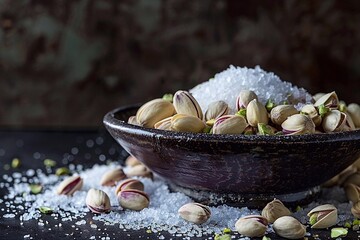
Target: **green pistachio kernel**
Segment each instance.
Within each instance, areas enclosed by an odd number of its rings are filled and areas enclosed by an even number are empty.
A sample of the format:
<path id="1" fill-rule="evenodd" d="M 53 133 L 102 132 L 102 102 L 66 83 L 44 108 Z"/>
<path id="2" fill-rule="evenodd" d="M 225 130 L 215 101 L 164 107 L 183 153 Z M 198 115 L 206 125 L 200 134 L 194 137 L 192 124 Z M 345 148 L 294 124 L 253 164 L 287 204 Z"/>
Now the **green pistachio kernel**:
<path id="1" fill-rule="evenodd" d="M 236 113 L 234 114 L 240 116 L 247 118 L 246 117 L 246 110 L 247 109 L 243 108 L 241 109 Z"/>
<path id="2" fill-rule="evenodd" d="M 309 221 L 310 225 L 314 225 L 317 221 L 317 219 L 318 213 L 315 213 L 311 215 Z"/>
<path id="3" fill-rule="evenodd" d="M 354 219 L 352 225 L 360 225 L 360 220 L 356 219 Z"/>
<path id="4" fill-rule="evenodd" d="M 20 159 L 16 158 L 14 158 L 13 160 L 12 158 L 11 167 L 14 168 L 18 168 L 21 166 L 21 162 Z"/>
<path id="5" fill-rule="evenodd" d="M 262 240 L 271 240 L 271 238 L 269 237 L 263 236 Z"/>
<path id="6" fill-rule="evenodd" d="M 43 186 L 42 188 L 42 185 L 38 184 L 31 184 L 29 185 L 31 193 L 34 194 L 39 194 L 42 190 Z"/>
<path id="7" fill-rule="evenodd" d="M 331 238 L 345 237 L 348 233 L 348 230 L 345 228 L 338 227 L 336 228 L 332 228 L 331 231 Z"/>
<path id="8" fill-rule="evenodd" d="M 277 105 L 275 103 L 272 99 L 268 99 L 265 106 L 268 112 L 269 112 Z"/>
<path id="9" fill-rule="evenodd" d="M 58 168 L 55 173 L 57 176 L 68 175 L 70 174 L 70 170 L 69 169 L 65 167 L 60 167 L 62 168 Z"/>
<path id="10" fill-rule="evenodd" d="M 321 104 L 318 108 L 318 111 L 321 117 L 323 117 L 331 110 L 323 105 L 325 104 Z"/>
<path id="11" fill-rule="evenodd" d="M 349 228 L 351 228 L 352 225 L 351 222 L 345 222 L 344 227 Z"/>
<path id="12" fill-rule="evenodd" d="M 207 121 L 206 120 L 206 125 L 213 126 L 215 122 L 215 119 L 211 119 Z"/>
<path id="13" fill-rule="evenodd" d="M 55 163 L 57 162 L 51 159 L 45 159 L 43 162 L 46 167 L 55 167 L 57 163 Z"/>
<path id="14" fill-rule="evenodd" d="M 162 98 L 164 100 L 171 102 L 173 102 L 173 94 L 169 93 L 165 94 L 164 94 Z"/>
<path id="15" fill-rule="evenodd" d="M 297 212 L 302 210 L 302 207 L 301 206 L 297 206 L 295 210 Z"/>
<path id="16" fill-rule="evenodd" d="M 224 234 L 230 234 L 232 232 L 231 229 L 227 228 L 224 228 L 223 231 Z"/>
<path id="17" fill-rule="evenodd" d="M 211 133 L 212 127 L 210 126 L 206 126 L 203 130 L 204 133 Z"/>
<path id="18" fill-rule="evenodd" d="M 270 126 L 263 123 L 258 123 L 258 127 L 259 135 L 274 135 L 274 131 L 273 130 Z"/>
<path id="19" fill-rule="evenodd" d="M 214 240 L 230 240 L 231 239 L 231 235 L 229 234 L 216 234 Z"/>
<path id="20" fill-rule="evenodd" d="M 40 207 L 39 208 L 40 212 L 44 214 L 52 214 L 53 212 L 53 211 L 50 207 L 42 206 Z"/>
<path id="21" fill-rule="evenodd" d="M 347 110 L 347 107 L 345 103 L 341 102 L 339 105 L 339 111 L 344 112 L 348 111 Z"/>

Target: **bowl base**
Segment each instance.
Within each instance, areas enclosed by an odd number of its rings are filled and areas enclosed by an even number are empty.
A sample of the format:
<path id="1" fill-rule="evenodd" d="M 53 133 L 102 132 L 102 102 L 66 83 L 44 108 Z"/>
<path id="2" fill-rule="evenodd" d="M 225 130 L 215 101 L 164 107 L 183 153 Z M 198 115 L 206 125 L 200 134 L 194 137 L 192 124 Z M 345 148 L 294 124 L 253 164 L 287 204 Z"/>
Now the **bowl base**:
<path id="1" fill-rule="evenodd" d="M 195 190 L 183 187 L 170 183 L 169 182 L 169 186 L 172 191 L 176 191 L 181 192 L 191 197 L 194 201 L 199 202 L 203 204 L 211 206 L 215 206 L 225 204 L 230 206 L 239 207 L 246 207 L 254 209 L 262 209 L 267 203 L 271 201 L 275 198 L 283 202 L 285 206 L 296 208 L 294 207 L 305 205 L 311 202 L 320 195 L 321 189 L 319 185 L 310 189 L 298 192 L 285 194 L 239 194 L 233 193 L 229 194 L 221 193 L 210 192 L 210 191 Z"/>

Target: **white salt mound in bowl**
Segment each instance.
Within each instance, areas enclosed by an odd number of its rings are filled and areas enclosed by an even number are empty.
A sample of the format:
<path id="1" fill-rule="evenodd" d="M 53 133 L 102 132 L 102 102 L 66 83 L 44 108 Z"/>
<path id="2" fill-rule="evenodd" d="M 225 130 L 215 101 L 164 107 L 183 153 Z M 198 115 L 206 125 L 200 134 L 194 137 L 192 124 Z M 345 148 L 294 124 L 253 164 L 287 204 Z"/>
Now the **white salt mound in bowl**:
<path id="1" fill-rule="evenodd" d="M 190 92 L 198 102 L 204 113 L 210 103 L 221 100 L 226 102 L 234 113 L 236 109 L 236 99 L 241 90 L 252 90 L 257 94 L 259 101 L 265 105 L 268 100 L 270 99 L 278 104 L 280 104 L 287 100 L 290 104 L 299 105 L 307 104 L 312 102 L 312 97 L 305 89 L 294 86 L 290 83 L 281 80 L 278 76 L 271 72 L 266 72 L 258 66 L 254 68 L 240 67 L 235 67 L 231 65 L 229 68 L 217 74 L 211 79 L 194 87 Z"/>

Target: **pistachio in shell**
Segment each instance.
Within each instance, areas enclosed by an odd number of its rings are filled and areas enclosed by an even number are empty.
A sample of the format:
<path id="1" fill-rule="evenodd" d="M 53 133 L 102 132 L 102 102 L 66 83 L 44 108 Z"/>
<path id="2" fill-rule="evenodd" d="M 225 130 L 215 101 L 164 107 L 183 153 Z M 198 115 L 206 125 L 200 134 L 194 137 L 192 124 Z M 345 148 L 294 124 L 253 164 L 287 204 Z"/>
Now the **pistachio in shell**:
<path id="1" fill-rule="evenodd" d="M 260 215 L 249 215 L 239 219 L 235 224 L 235 227 L 236 231 L 243 235 L 247 237 L 259 237 L 264 236 L 267 228 L 268 222 L 266 218 Z"/>
<path id="2" fill-rule="evenodd" d="M 273 224 L 273 228 L 276 234 L 282 237 L 289 239 L 299 239 L 304 237 L 306 233 L 306 227 L 299 222 L 298 220 L 291 216 L 285 216 L 278 218 Z"/>
<path id="3" fill-rule="evenodd" d="M 226 115 L 216 119 L 216 120 L 213 126 L 213 134 L 239 134 L 243 133 L 245 129 L 248 125 L 244 117 L 237 115 Z"/>
<path id="4" fill-rule="evenodd" d="M 143 209 L 148 207 L 150 201 L 148 196 L 145 192 L 133 189 L 124 189 L 126 190 L 119 191 L 117 195 L 117 198 L 121 207 L 132 210 L 139 211 Z"/>
<path id="5" fill-rule="evenodd" d="M 203 115 L 202 110 L 200 106 L 196 100 L 189 92 L 181 90 L 178 90 L 174 95 L 173 100 L 173 104 L 177 113 L 179 114 L 183 114 L 192 116 L 196 117 L 200 119 L 203 119 Z"/>
<path id="6" fill-rule="evenodd" d="M 172 117 L 171 124 L 171 130 L 179 132 L 188 132 L 199 133 L 203 131 L 203 130 L 206 126 L 204 122 L 198 118 L 190 115 L 181 114 L 177 114 Z"/>
<path id="7" fill-rule="evenodd" d="M 291 215 L 291 211 L 279 200 L 278 199 L 274 199 L 274 200 L 270 202 L 266 205 L 262 211 L 261 215 L 267 219 L 269 223 L 273 223 L 274 221 L 280 217 L 285 216 L 289 216 Z"/>
<path id="8" fill-rule="evenodd" d="M 250 126 L 257 127 L 258 123 L 261 123 L 268 124 L 268 113 L 264 105 L 257 100 L 258 99 L 252 99 L 254 100 L 250 101 L 246 109 L 246 118 Z"/>
<path id="9" fill-rule="evenodd" d="M 80 176 L 74 175 L 75 176 L 68 177 L 63 180 L 59 185 L 57 189 L 57 194 L 62 195 L 73 195 L 74 193 L 75 192 L 81 189 L 83 185 L 83 180 Z"/>
<path id="10" fill-rule="evenodd" d="M 320 126 L 322 121 L 322 117 L 321 116 L 318 112 L 317 108 L 313 105 L 311 104 L 307 104 L 302 107 L 300 113 L 305 114 L 309 117 L 311 118 L 315 125 L 316 126 Z"/>
<path id="11" fill-rule="evenodd" d="M 110 211 L 110 206 L 111 208 L 110 201 L 110 200 L 108 196 L 104 191 L 97 189 L 95 189 L 91 188 L 88 192 L 86 198 L 86 204 L 87 206 L 92 212 L 97 213 L 105 213 Z"/>
<path id="12" fill-rule="evenodd" d="M 350 115 L 352 119 L 355 126 L 355 128 L 360 128 L 360 105 L 355 103 L 352 103 L 347 106 L 347 111 Z"/>
<path id="13" fill-rule="evenodd" d="M 189 222 L 191 222 L 197 224 L 201 224 L 205 222 L 210 218 L 211 214 L 210 208 L 202 204 L 198 203 L 188 203 L 179 208 L 178 213 L 180 217 Z"/>
<path id="14" fill-rule="evenodd" d="M 341 131 L 344 129 L 346 122 L 346 114 L 337 110 L 333 110 L 331 111 L 325 115 L 322 121 L 322 126 L 325 132 L 336 132 Z"/>
<path id="15" fill-rule="evenodd" d="M 297 109 L 292 105 L 279 105 L 275 107 L 270 111 L 270 117 L 272 122 L 277 125 L 281 125 L 289 116 L 299 113 Z"/>
<path id="16" fill-rule="evenodd" d="M 306 215 L 308 215 L 311 228 L 321 229 L 330 227 L 336 224 L 338 215 L 337 212 L 337 208 L 334 206 L 330 204 L 325 204 L 314 208 Z"/>
<path id="17" fill-rule="evenodd" d="M 154 126 L 155 129 L 165 130 L 169 130 L 170 132 L 171 128 L 171 125 L 172 117 L 167 117 L 169 118 L 166 118 L 156 123 Z"/>
<path id="18" fill-rule="evenodd" d="M 116 168 L 114 169 L 113 169 L 104 173 L 100 181 L 100 184 L 103 186 L 115 186 L 117 182 L 118 182 L 121 180 L 126 178 L 127 177 L 122 168 Z"/>
<path id="19" fill-rule="evenodd" d="M 223 101 L 217 101 L 209 104 L 208 108 L 205 113 L 205 121 L 210 121 L 208 120 L 216 119 L 224 115 L 227 115 L 229 112 L 229 107 L 227 103 Z"/>
<path id="20" fill-rule="evenodd" d="M 130 177 L 135 177 L 135 176 L 139 177 L 143 177 L 152 179 L 153 178 L 153 174 L 152 173 L 145 165 L 141 164 L 142 165 L 136 165 L 130 168 L 126 173 L 127 176 Z"/>
<path id="21" fill-rule="evenodd" d="M 296 114 L 289 117 L 283 122 L 281 126 L 285 135 L 292 135 L 307 134 L 311 134 L 315 133 L 315 125 L 311 119 L 307 116 L 302 114 Z"/>
<path id="22" fill-rule="evenodd" d="M 313 95 L 313 98 L 315 102 L 321 98 L 321 97 L 325 95 L 325 93 L 320 93 L 322 92 L 318 93 L 317 93 Z"/>
<path id="23" fill-rule="evenodd" d="M 236 100 L 236 110 L 239 111 L 240 109 L 247 108 L 247 107 L 250 102 L 251 101 L 255 99 L 258 100 L 256 93 L 250 90 L 241 90 Z"/>
<path id="24" fill-rule="evenodd" d="M 144 127 L 153 128 L 155 124 L 161 120 L 171 116 L 175 113 L 175 109 L 173 105 L 171 102 L 161 99 L 155 99 L 146 103 L 139 108 L 136 114 L 136 120 L 139 125 Z"/>
<path id="25" fill-rule="evenodd" d="M 144 191 L 144 184 L 140 181 L 136 179 L 133 179 L 129 178 L 131 179 L 126 179 L 120 182 L 117 186 L 115 190 L 115 194 L 118 195 L 119 192 L 124 190 L 133 189 L 141 191 Z"/>
<path id="26" fill-rule="evenodd" d="M 128 120 L 128 123 L 134 125 L 139 125 L 139 123 L 137 121 L 136 116 L 130 116 Z"/>
<path id="27" fill-rule="evenodd" d="M 316 101 L 314 105 L 316 107 L 320 107 L 318 106 L 323 105 L 328 108 L 333 110 L 338 109 L 339 103 L 339 101 L 336 93 L 334 91 L 330 93 L 325 94 Z"/>

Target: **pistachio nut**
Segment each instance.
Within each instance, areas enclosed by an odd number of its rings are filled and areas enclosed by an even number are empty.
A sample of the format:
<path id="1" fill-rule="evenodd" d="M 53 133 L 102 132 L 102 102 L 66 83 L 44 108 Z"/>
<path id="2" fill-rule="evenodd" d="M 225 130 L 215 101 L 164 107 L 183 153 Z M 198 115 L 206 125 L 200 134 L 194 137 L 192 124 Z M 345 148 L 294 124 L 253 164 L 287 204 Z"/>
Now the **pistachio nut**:
<path id="1" fill-rule="evenodd" d="M 277 129 L 269 125 L 264 124 L 262 123 L 258 123 L 257 130 L 258 128 L 258 134 L 261 135 L 274 135 L 277 131 Z"/>
<path id="2" fill-rule="evenodd" d="M 330 204 L 324 204 L 326 205 L 321 205 L 311 210 L 307 215 L 308 215 L 311 228 L 321 229 L 330 227 L 336 224 L 337 220 L 337 216 L 338 216 L 336 207 Z"/>
<path id="3" fill-rule="evenodd" d="M 128 120 L 128 123 L 134 125 L 139 125 L 139 122 L 138 124 L 136 116 L 130 116 Z"/>
<path id="4" fill-rule="evenodd" d="M 359 201 L 360 201 L 360 187 L 356 185 L 352 184 L 347 184 L 344 189 L 347 197 L 349 201 L 355 203 Z"/>
<path id="5" fill-rule="evenodd" d="M 246 117 L 249 124 L 254 127 L 257 127 L 257 124 L 260 123 L 268 124 L 268 113 L 264 105 L 260 103 L 257 99 L 253 99 L 248 105 L 246 109 Z"/>
<path id="6" fill-rule="evenodd" d="M 346 120 L 345 124 L 344 131 L 351 131 L 356 130 L 356 128 L 351 116 L 348 112 L 343 113 L 346 115 Z"/>
<path id="7" fill-rule="evenodd" d="M 332 110 L 324 116 L 322 123 L 322 126 L 325 132 L 334 132 L 341 131 L 344 129 L 346 122 L 346 114 L 337 110 Z"/>
<path id="8" fill-rule="evenodd" d="M 296 114 L 287 118 L 281 125 L 283 129 L 283 133 L 287 135 L 310 134 L 316 133 L 315 132 L 315 125 L 311 119 L 307 116 L 302 114 Z"/>
<path id="9" fill-rule="evenodd" d="M 117 196 L 120 206 L 126 209 L 134 210 L 139 211 L 149 206 L 149 201 L 150 201 L 148 196 L 145 192 L 133 189 L 126 189 L 119 192 L 118 192 Z"/>
<path id="10" fill-rule="evenodd" d="M 208 108 L 205 113 L 205 121 L 210 121 L 208 120 L 216 119 L 224 115 L 227 115 L 229 112 L 229 107 L 227 103 L 223 101 L 217 101 L 209 104 Z"/>
<path id="11" fill-rule="evenodd" d="M 57 189 L 57 194 L 62 195 L 73 195 L 73 193 L 81 189 L 83 184 L 83 179 L 79 176 L 72 176 L 63 180 L 59 185 Z"/>
<path id="12" fill-rule="evenodd" d="M 134 157 L 135 156 L 130 155 L 125 161 L 125 165 L 131 167 L 135 166 L 136 165 L 140 165 L 142 164 L 139 160 Z"/>
<path id="13" fill-rule="evenodd" d="M 360 218 L 360 201 L 355 203 L 354 203 L 351 209 L 351 212 L 355 218 Z"/>
<path id="14" fill-rule="evenodd" d="M 273 123 L 277 125 L 281 125 L 289 116 L 299 113 L 296 108 L 292 105 L 278 105 L 271 110 L 270 114 L 270 118 Z"/>
<path id="15" fill-rule="evenodd" d="M 264 235 L 266 231 L 268 223 L 267 219 L 264 217 L 260 215 L 249 215 L 239 219 L 235 224 L 235 227 L 236 231 L 243 235 L 247 237 L 260 237 Z"/>
<path id="16" fill-rule="evenodd" d="M 173 131 L 182 132 L 188 132 L 199 133 L 203 131 L 203 130 L 206 126 L 204 122 L 198 118 L 193 116 L 182 114 L 177 114 L 172 117 L 171 124 L 171 128 Z"/>
<path id="17" fill-rule="evenodd" d="M 277 235 L 289 239 L 299 239 L 304 237 L 306 233 L 306 227 L 299 222 L 298 220 L 291 216 L 285 216 L 278 218 L 273 224 L 273 228 Z"/>
<path id="18" fill-rule="evenodd" d="M 102 213 L 109 212 L 110 210 L 111 205 L 110 204 L 110 200 L 108 196 L 104 191 L 97 189 L 95 189 L 91 188 L 88 192 L 86 198 L 86 204 L 87 206 L 92 212 L 97 213 Z"/>
<path id="19" fill-rule="evenodd" d="M 319 107 L 320 105 L 324 105 L 326 107 L 331 109 L 332 110 L 338 109 L 339 103 L 339 101 L 336 93 L 333 90 L 333 92 L 326 94 L 321 97 L 316 101 L 314 105 L 315 107 Z"/>
<path id="20" fill-rule="evenodd" d="M 155 124 L 161 120 L 166 118 L 172 116 L 175 112 L 174 106 L 168 101 L 161 99 L 155 99 L 146 103 L 138 109 L 136 116 L 136 119 L 139 125 L 144 127 L 153 128 Z"/>
<path id="21" fill-rule="evenodd" d="M 347 111 L 350 115 L 353 121 L 356 128 L 360 128 L 360 105 L 355 103 L 352 103 L 347 106 Z"/>
<path id="22" fill-rule="evenodd" d="M 104 173 L 100 181 L 100 184 L 103 186 L 112 186 L 116 185 L 116 183 L 123 179 L 124 179 L 127 177 L 123 170 L 120 168 L 115 168 L 117 169 L 113 169 Z"/>
<path id="23" fill-rule="evenodd" d="M 116 186 L 115 193 L 117 196 L 119 192 L 124 190 L 133 189 L 141 191 L 144 191 L 144 184 L 140 181 L 136 179 L 127 179 L 122 181 Z"/>
<path id="24" fill-rule="evenodd" d="M 152 179 L 153 178 L 153 174 L 152 173 L 145 165 L 141 164 L 142 165 L 136 165 L 130 168 L 126 173 L 127 176 L 130 177 L 135 177 L 135 176 L 139 177 L 143 177 Z"/>
<path id="25" fill-rule="evenodd" d="M 307 104 L 302 107 L 300 112 L 303 114 L 305 114 L 309 117 L 311 118 L 315 125 L 316 126 L 320 126 L 321 122 L 322 122 L 322 118 L 315 106 L 311 104 Z"/>
<path id="26" fill-rule="evenodd" d="M 166 130 L 171 130 L 171 123 L 172 117 L 167 117 L 169 118 L 166 118 L 156 123 L 154 126 L 155 129 Z"/>
<path id="27" fill-rule="evenodd" d="M 250 102 L 251 101 L 255 99 L 258 100 L 258 98 L 254 91 L 248 90 L 241 90 L 236 100 L 236 110 L 238 111 L 243 108 L 247 108 L 247 107 Z"/>
<path id="28" fill-rule="evenodd" d="M 200 119 L 203 119 L 203 115 L 202 110 L 200 106 L 196 100 L 189 92 L 181 90 L 179 90 L 174 94 L 173 103 L 175 109 L 178 114 L 184 114 L 196 117 Z"/>
<path id="29" fill-rule="evenodd" d="M 198 203 L 188 203 L 179 208 L 178 213 L 180 217 L 189 222 L 191 222 L 197 224 L 201 224 L 205 222 L 210 218 L 211 214 L 210 208 L 202 204 Z"/>
<path id="30" fill-rule="evenodd" d="M 317 94 L 313 95 L 313 98 L 315 102 L 321 98 L 321 97 L 325 95 L 325 93 L 315 93 Z"/>
<path id="31" fill-rule="evenodd" d="M 244 117 L 236 115 L 226 115 L 216 119 L 212 130 L 214 135 L 215 134 L 239 134 L 243 133 L 243 132 L 247 126 L 248 125 Z"/>
<path id="32" fill-rule="evenodd" d="M 261 215 L 267 219 L 269 223 L 273 223 L 274 221 L 280 217 L 285 216 L 290 216 L 291 214 L 290 210 L 286 207 L 284 205 L 280 200 L 276 199 L 274 199 L 274 200 L 268 203 L 262 211 Z"/>

